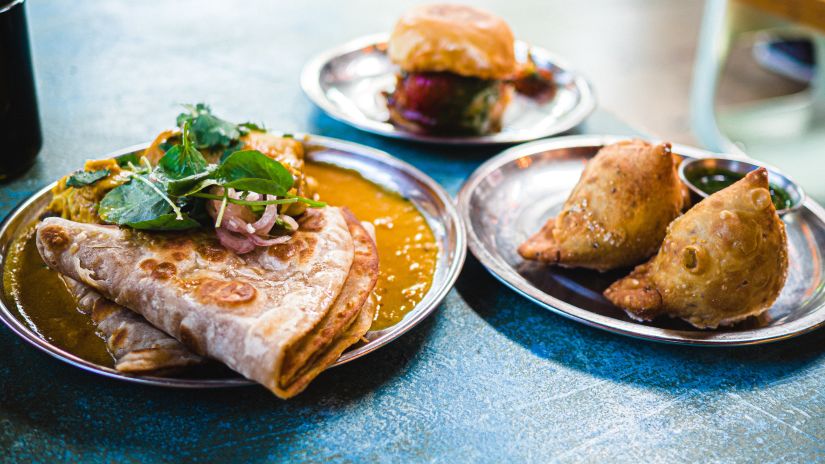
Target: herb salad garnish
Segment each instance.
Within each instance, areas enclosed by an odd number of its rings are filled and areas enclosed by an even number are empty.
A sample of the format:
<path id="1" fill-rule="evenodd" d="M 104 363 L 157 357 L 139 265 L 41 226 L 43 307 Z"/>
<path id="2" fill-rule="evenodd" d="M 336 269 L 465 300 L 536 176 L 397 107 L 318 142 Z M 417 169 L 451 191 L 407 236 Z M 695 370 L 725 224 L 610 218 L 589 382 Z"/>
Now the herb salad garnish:
<path id="1" fill-rule="evenodd" d="M 183 105 L 186 111 L 178 115 L 176 121 L 177 125 L 182 128 L 184 124 L 188 123 L 192 134 L 193 143 L 196 148 L 202 150 L 222 150 L 221 160 L 242 148 L 240 137 L 250 132 L 265 132 L 265 128 L 258 124 L 250 122 L 236 124 L 213 115 L 209 106 L 202 103 L 192 105 Z"/>
<path id="2" fill-rule="evenodd" d="M 137 229 L 162 230 L 179 230 L 199 227 L 208 220 L 205 210 L 205 202 L 211 200 L 222 201 L 215 227 L 219 227 L 227 203 L 249 206 L 252 211 L 273 204 L 287 204 L 301 202 L 313 207 L 324 207 L 325 203 L 290 194 L 295 180 L 286 167 L 256 150 L 240 150 L 239 138 L 245 129 L 212 116 L 207 106 L 201 104 L 192 107 L 188 117 L 178 116 L 182 129 L 179 143 L 169 148 L 154 168 L 144 157 L 136 164 L 131 160 L 125 164 L 130 180 L 107 193 L 100 203 L 98 213 L 104 221 Z M 218 164 L 209 164 L 201 153 L 199 147 L 210 149 L 222 147 L 233 152 L 224 155 Z M 210 193 L 206 190 L 215 185 L 222 194 Z M 261 199 L 251 200 L 245 199 L 253 192 Z M 230 188 L 239 193 L 238 198 L 229 195 Z"/>

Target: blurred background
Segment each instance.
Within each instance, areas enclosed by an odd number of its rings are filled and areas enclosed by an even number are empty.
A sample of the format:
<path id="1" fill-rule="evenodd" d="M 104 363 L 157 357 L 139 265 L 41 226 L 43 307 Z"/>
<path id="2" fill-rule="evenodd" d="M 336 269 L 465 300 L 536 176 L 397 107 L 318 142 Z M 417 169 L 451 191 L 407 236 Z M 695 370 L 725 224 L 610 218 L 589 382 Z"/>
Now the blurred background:
<path id="1" fill-rule="evenodd" d="M 601 107 L 653 137 L 724 151 L 740 151 L 780 166 L 821 199 L 825 198 L 825 188 L 817 180 L 825 176 L 823 123 L 816 114 L 823 105 L 810 105 L 809 80 L 817 80 L 810 69 L 782 72 L 799 64 L 804 47 L 785 50 L 770 45 L 776 37 L 816 37 L 825 27 L 825 3 L 821 0 L 509 0 L 480 0 L 469 3 L 488 9 L 506 18 L 518 38 L 544 47 L 563 57 L 593 82 Z M 72 131 L 66 118 L 99 118 L 101 107 L 116 106 L 132 116 L 141 115 L 147 127 L 117 128 L 117 121 L 105 120 L 83 126 L 87 133 L 62 133 L 60 139 L 90 140 L 103 131 L 109 132 L 107 147 L 90 145 L 90 153 L 101 153 L 141 141 L 130 134 L 155 134 L 177 112 L 176 102 L 207 100 L 233 118 L 248 115 L 266 102 L 264 119 L 296 121 L 284 131 L 306 130 L 303 120 L 295 118 L 295 109 L 307 104 L 299 92 L 275 94 L 286 85 L 298 86 L 300 67 L 317 52 L 366 34 L 389 30 L 399 15 L 417 2 L 360 0 L 299 2 L 246 0 L 234 2 L 144 0 L 140 2 L 114 1 L 95 2 L 80 8 L 71 0 L 28 1 L 26 5 L 39 95 L 54 104 L 41 106 L 47 144 L 52 130 Z M 303 34 L 309 39 L 293 49 L 273 45 L 279 36 L 294 37 Z M 151 67 L 151 55 L 178 55 L 175 66 Z M 270 29 L 244 27 L 251 15 L 267 18 Z M 128 81 L 135 91 L 125 93 L 105 83 L 111 80 Z M 72 106 L 76 114 L 57 113 L 61 101 L 83 102 Z M 354 10 L 365 13 L 357 23 L 340 20 Z M 261 91 L 261 82 L 270 82 L 271 92 Z M 180 77 L 187 75 L 190 83 L 183 89 Z M 217 88 L 212 83 L 225 77 L 225 85 Z M 206 43 L 202 30 L 212 31 Z M 59 80 L 63 85 L 42 85 Z"/>

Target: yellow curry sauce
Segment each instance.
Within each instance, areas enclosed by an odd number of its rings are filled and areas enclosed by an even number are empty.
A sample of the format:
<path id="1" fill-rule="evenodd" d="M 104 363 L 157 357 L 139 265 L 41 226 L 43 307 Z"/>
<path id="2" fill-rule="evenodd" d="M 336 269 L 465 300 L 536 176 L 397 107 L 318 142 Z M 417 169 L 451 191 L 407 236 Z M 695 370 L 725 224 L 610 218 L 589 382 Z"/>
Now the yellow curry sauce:
<path id="1" fill-rule="evenodd" d="M 58 347 L 84 359 L 105 366 L 114 367 L 113 359 L 108 352 L 104 341 L 97 335 L 95 327 L 90 317 L 79 312 L 76 308 L 75 300 L 69 293 L 56 272 L 49 269 L 42 260 L 36 247 L 33 225 L 27 233 L 17 239 L 9 249 L 3 275 L 5 293 L 14 301 L 18 313 L 28 326 L 42 337 Z"/>
<path id="2" fill-rule="evenodd" d="M 380 271 L 375 293 L 378 303 L 378 307 L 371 330 L 378 330 L 394 325 L 422 299 L 431 286 L 438 252 L 434 236 L 425 219 L 412 203 L 398 195 L 387 191 L 365 179 L 357 172 L 323 164 L 307 163 L 305 172 L 317 181 L 316 190 L 321 199 L 333 205 L 348 206 L 360 220 L 371 222 L 375 227 Z"/>
<path id="3" fill-rule="evenodd" d="M 380 266 L 379 279 L 374 293 L 379 304 L 371 330 L 378 330 L 394 325 L 421 300 L 431 286 L 438 251 L 433 234 L 422 215 L 409 201 L 370 182 L 355 172 L 328 165 L 307 163 L 306 172 L 317 180 L 317 191 L 322 199 L 333 205 L 348 206 L 360 220 L 375 224 Z M 45 266 L 36 248 L 32 230 L 18 238 L 10 249 L 3 274 L 4 291 L 15 303 L 17 312 L 30 328 L 55 345 L 91 362 L 113 368 L 113 361 L 106 348 L 105 343 L 97 334 L 90 317 L 79 312 L 72 297 L 55 273 Z"/>

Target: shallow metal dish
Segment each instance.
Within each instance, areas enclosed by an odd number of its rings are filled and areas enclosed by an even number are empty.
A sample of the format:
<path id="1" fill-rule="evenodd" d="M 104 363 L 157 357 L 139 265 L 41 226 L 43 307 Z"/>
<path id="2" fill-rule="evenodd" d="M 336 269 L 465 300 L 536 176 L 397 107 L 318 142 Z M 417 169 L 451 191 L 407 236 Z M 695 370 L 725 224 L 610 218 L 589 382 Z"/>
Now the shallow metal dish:
<path id="1" fill-rule="evenodd" d="M 307 143 L 312 147 L 307 156 L 310 161 L 327 163 L 357 171 L 367 179 L 409 199 L 425 217 L 438 243 L 439 251 L 432 286 L 421 302 L 396 325 L 379 331 L 371 331 L 364 337 L 369 341 L 355 346 L 343 354 L 333 366 L 338 366 L 364 355 L 394 340 L 412 328 L 433 312 L 452 287 L 463 264 L 466 255 L 465 228 L 449 196 L 444 189 L 428 176 L 410 165 L 381 151 L 357 144 L 319 136 L 310 136 Z M 61 360 L 85 370 L 108 377 L 139 383 L 170 387 L 195 388 L 212 388 L 255 384 L 239 376 L 216 378 L 181 378 L 126 375 L 108 367 L 95 364 L 53 345 L 33 331 L 18 314 L 14 302 L 0 290 L 0 320 L 19 336 L 37 348 Z M 43 188 L 13 210 L 0 226 L 0 269 L 4 269 L 6 254 L 14 238 L 41 215 L 50 200 L 53 183 Z M 106 156 L 111 157 L 124 156 L 144 149 L 148 144 L 131 147 Z"/>
<path id="2" fill-rule="evenodd" d="M 805 201 L 806 195 L 801 186 L 774 167 L 752 160 L 737 158 L 716 156 L 708 158 L 687 160 L 679 164 L 678 173 L 683 183 L 699 198 L 704 198 L 710 195 L 688 180 L 691 174 L 703 169 L 721 169 L 743 175 L 764 166 L 768 171 L 769 180 L 770 184 L 781 188 L 788 193 L 792 202 L 791 206 L 778 210 L 777 213 L 781 216 L 800 209 Z"/>
<path id="3" fill-rule="evenodd" d="M 661 318 L 646 324 L 634 321 L 602 297 L 602 291 L 613 282 L 626 275 L 630 269 L 618 270 L 602 274 L 592 271 L 551 267 L 523 260 L 516 251 L 518 245 L 560 211 L 562 205 L 577 182 L 586 162 L 604 145 L 628 138 L 612 136 L 570 136 L 527 144 L 507 150 L 480 166 L 465 184 L 458 196 L 458 208 L 468 228 L 468 243 L 471 251 L 490 272 L 504 283 L 538 304 L 565 317 L 612 332 L 655 341 L 693 345 L 741 345 L 771 342 L 799 335 L 825 325 L 825 265 L 822 254 L 825 249 L 825 210 L 809 198 L 799 212 L 784 217 L 789 245 L 789 276 L 782 293 L 772 308 L 757 318 L 750 318 L 732 327 L 715 330 L 699 330 L 680 320 Z M 673 151 L 687 158 L 702 158 L 718 155 L 690 147 L 674 145 Z"/>
<path id="4" fill-rule="evenodd" d="M 596 101 L 590 84 L 563 61 L 546 50 L 516 40 L 515 46 L 516 58 L 522 63 L 531 55 L 538 66 L 552 71 L 557 88 L 556 95 L 550 102 L 540 104 L 517 93 L 506 110 L 502 130 L 495 134 L 480 136 L 433 136 L 418 134 L 401 129 L 388 122 L 389 115 L 383 93 L 394 89 L 396 68 L 386 56 L 388 35 L 378 34 L 357 39 L 316 56 L 304 66 L 301 76 L 301 86 L 309 98 L 331 117 L 365 131 L 390 137 L 425 142 L 447 144 L 492 144 L 524 142 L 562 133 L 578 125 L 595 109 Z"/>

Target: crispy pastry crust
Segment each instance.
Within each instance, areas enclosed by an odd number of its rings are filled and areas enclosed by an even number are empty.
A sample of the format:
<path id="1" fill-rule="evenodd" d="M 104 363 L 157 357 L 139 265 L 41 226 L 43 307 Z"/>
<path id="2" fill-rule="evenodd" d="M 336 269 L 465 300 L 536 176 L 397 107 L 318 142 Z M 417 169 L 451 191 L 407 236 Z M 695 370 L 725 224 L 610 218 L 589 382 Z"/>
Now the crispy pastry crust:
<path id="1" fill-rule="evenodd" d="M 549 219 L 542 229 L 521 245 L 518 250 L 522 257 L 564 267 L 579 267 L 603 271 L 637 264 L 654 254 L 664 239 L 668 224 L 681 213 L 684 201 L 683 188 L 676 171 L 676 162 L 668 144 L 652 145 L 642 140 L 629 140 L 603 147 L 587 164 L 578 183 L 566 201 L 558 217 Z"/>
<path id="2" fill-rule="evenodd" d="M 616 282 L 605 291 L 605 295 L 611 302 L 625 310 L 632 318 L 650 320 L 660 315 L 682 318 L 698 328 L 712 328 L 732 324 L 750 316 L 759 314 L 770 308 L 781 292 L 787 276 L 788 264 L 787 240 L 784 224 L 777 214 L 770 196 L 766 170 L 762 167 L 731 186 L 708 197 L 672 223 L 659 253 L 649 262 L 637 267 L 630 275 Z"/>

